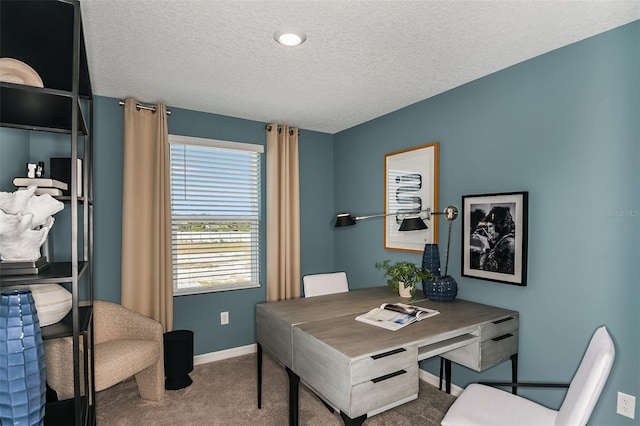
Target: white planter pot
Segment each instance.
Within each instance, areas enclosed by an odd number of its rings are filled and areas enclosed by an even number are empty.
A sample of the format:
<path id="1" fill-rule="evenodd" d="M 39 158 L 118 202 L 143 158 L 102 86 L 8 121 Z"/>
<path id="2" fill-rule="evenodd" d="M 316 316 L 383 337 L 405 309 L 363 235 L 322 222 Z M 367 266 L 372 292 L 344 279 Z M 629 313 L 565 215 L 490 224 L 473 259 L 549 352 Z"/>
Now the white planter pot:
<path id="1" fill-rule="evenodd" d="M 410 286 L 405 288 L 404 282 L 399 281 L 398 284 L 399 296 L 405 298 L 411 298 L 411 290 L 413 286 Z"/>

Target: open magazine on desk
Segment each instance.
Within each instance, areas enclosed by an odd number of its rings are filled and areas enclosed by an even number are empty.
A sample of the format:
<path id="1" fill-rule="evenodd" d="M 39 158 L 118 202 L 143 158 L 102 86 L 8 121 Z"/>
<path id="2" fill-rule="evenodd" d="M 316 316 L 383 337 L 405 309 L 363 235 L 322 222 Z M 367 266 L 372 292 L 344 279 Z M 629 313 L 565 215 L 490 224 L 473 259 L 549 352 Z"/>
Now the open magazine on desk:
<path id="1" fill-rule="evenodd" d="M 358 321 L 395 331 L 410 324 L 433 316 L 439 314 L 439 311 L 422 307 L 400 303 L 391 304 L 385 303 L 378 308 L 375 308 L 368 312 L 355 318 Z"/>

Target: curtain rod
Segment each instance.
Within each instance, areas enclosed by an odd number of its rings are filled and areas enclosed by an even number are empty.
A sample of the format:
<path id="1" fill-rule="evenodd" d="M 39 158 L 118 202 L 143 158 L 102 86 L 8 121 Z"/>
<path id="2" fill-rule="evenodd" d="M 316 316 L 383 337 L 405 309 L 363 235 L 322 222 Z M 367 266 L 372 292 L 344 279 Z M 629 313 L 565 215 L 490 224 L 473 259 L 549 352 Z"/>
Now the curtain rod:
<path id="1" fill-rule="evenodd" d="M 153 107 L 147 106 L 137 103 L 136 104 L 136 108 L 138 109 L 142 109 L 149 110 L 155 112 L 157 108 Z M 119 103 L 120 106 L 124 106 L 126 101 L 120 100 Z M 166 110 L 166 114 L 169 115 L 171 115 L 171 111 L 170 110 Z"/>
<path id="2" fill-rule="evenodd" d="M 270 124 L 265 126 L 266 130 L 270 132 L 272 129 L 272 124 L 271 126 Z M 281 132 L 281 125 L 278 125 L 278 132 Z M 291 136 L 293 133 L 293 129 L 290 129 L 289 132 Z M 300 134 L 300 130 L 298 130 L 298 137 Z"/>

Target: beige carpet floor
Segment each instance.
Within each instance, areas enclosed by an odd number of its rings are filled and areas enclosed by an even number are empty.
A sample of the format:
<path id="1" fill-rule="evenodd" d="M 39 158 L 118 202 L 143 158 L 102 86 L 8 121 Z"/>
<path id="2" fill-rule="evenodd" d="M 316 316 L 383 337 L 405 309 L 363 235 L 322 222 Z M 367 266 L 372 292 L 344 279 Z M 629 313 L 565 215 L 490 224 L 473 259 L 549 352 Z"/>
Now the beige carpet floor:
<path id="1" fill-rule="evenodd" d="M 96 397 L 97 426 L 157 426 L 164 425 L 181 426 L 204 425 L 220 426 L 225 425 L 251 425 L 280 426 L 288 424 L 288 380 L 285 370 L 265 353 L 263 364 L 263 398 L 262 409 L 257 409 L 256 388 L 256 354 L 251 354 L 195 366 L 190 376 L 194 384 L 180 390 L 166 391 L 165 399 L 161 402 L 144 401 L 140 398 L 135 381 L 131 379 L 98 393 Z M 428 426 L 439 425 L 440 421 L 455 398 L 426 383 L 421 381 L 419 398 L 415 400 L 367 419 L 364 424 L 368 426 L 381 425 L 397 426 L 418 424 Z M 317 426 L 338 426 L 343 424 L 339 414 L 331 413 L 305 386 L 300 386 L 300 425 Z"/>

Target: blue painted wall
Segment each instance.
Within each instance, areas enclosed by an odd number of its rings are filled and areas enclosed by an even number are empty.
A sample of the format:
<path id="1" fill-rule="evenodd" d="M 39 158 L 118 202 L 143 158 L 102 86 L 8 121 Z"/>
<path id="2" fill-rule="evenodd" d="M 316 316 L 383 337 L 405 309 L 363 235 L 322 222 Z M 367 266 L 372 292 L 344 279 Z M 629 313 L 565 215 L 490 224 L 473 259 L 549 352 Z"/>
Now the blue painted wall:
<path id="1" fill-rule="evenodd" d="M 570 381 L 594 329 L 605 324 L 616 343 L 617 355 L 612 374 L 590 423 L 596 425 L 627 425 L 635 422 L 615 414 L 617 390 L 636 395 L 640 394 L 640 291 L 640 105 L 640 23 L 636 22 L 533 59 L 335 135 L 335 205 L 338 210 L 366 213 L 383 211 L 383 158 L 386 153 L 435 141 L 440 141 L 440 206 L 461 205 L 462 195 L 514 191 L 529 191 L 529 262 L 528 287 L 521 287 L 460 277 L 460 221 L 455 222 L 449 267 L 459 284 L 459 297 L 520 311 L 520 379 L 530 380 Z M 383 222 L 371 220 L 335 233 L 335 268 L 346 270 L 357 287 L 381 283 L 380 272 L 373 267 L 375 261 L 386 259 L 420 261 L 420 255 L 383 250 Z M 453 366 L 453 381 L 460 387 L 479 379 L 510 379 L 509 362 L 479 374 L 460 366 Z M 522 393 L 557 408 L 565 393 L 544 391 Z M 438 375 L 437 359 L 422 363 L 424 368 Z M 440 226 L 441 242 L 446 235 L 446 227 Z"/>
<path id="2" fill-rule="evenodd" d="M 2 142 L 2 149 L 0 157 L 0 191 L 14 191 L 15 189 L 12 183 L 14 177 L 19 176 L 26 176 L 26 165 L 29 161 L 29 133 L 16 129 L 4 128 L 0 128 L 0 139 Z"/>

